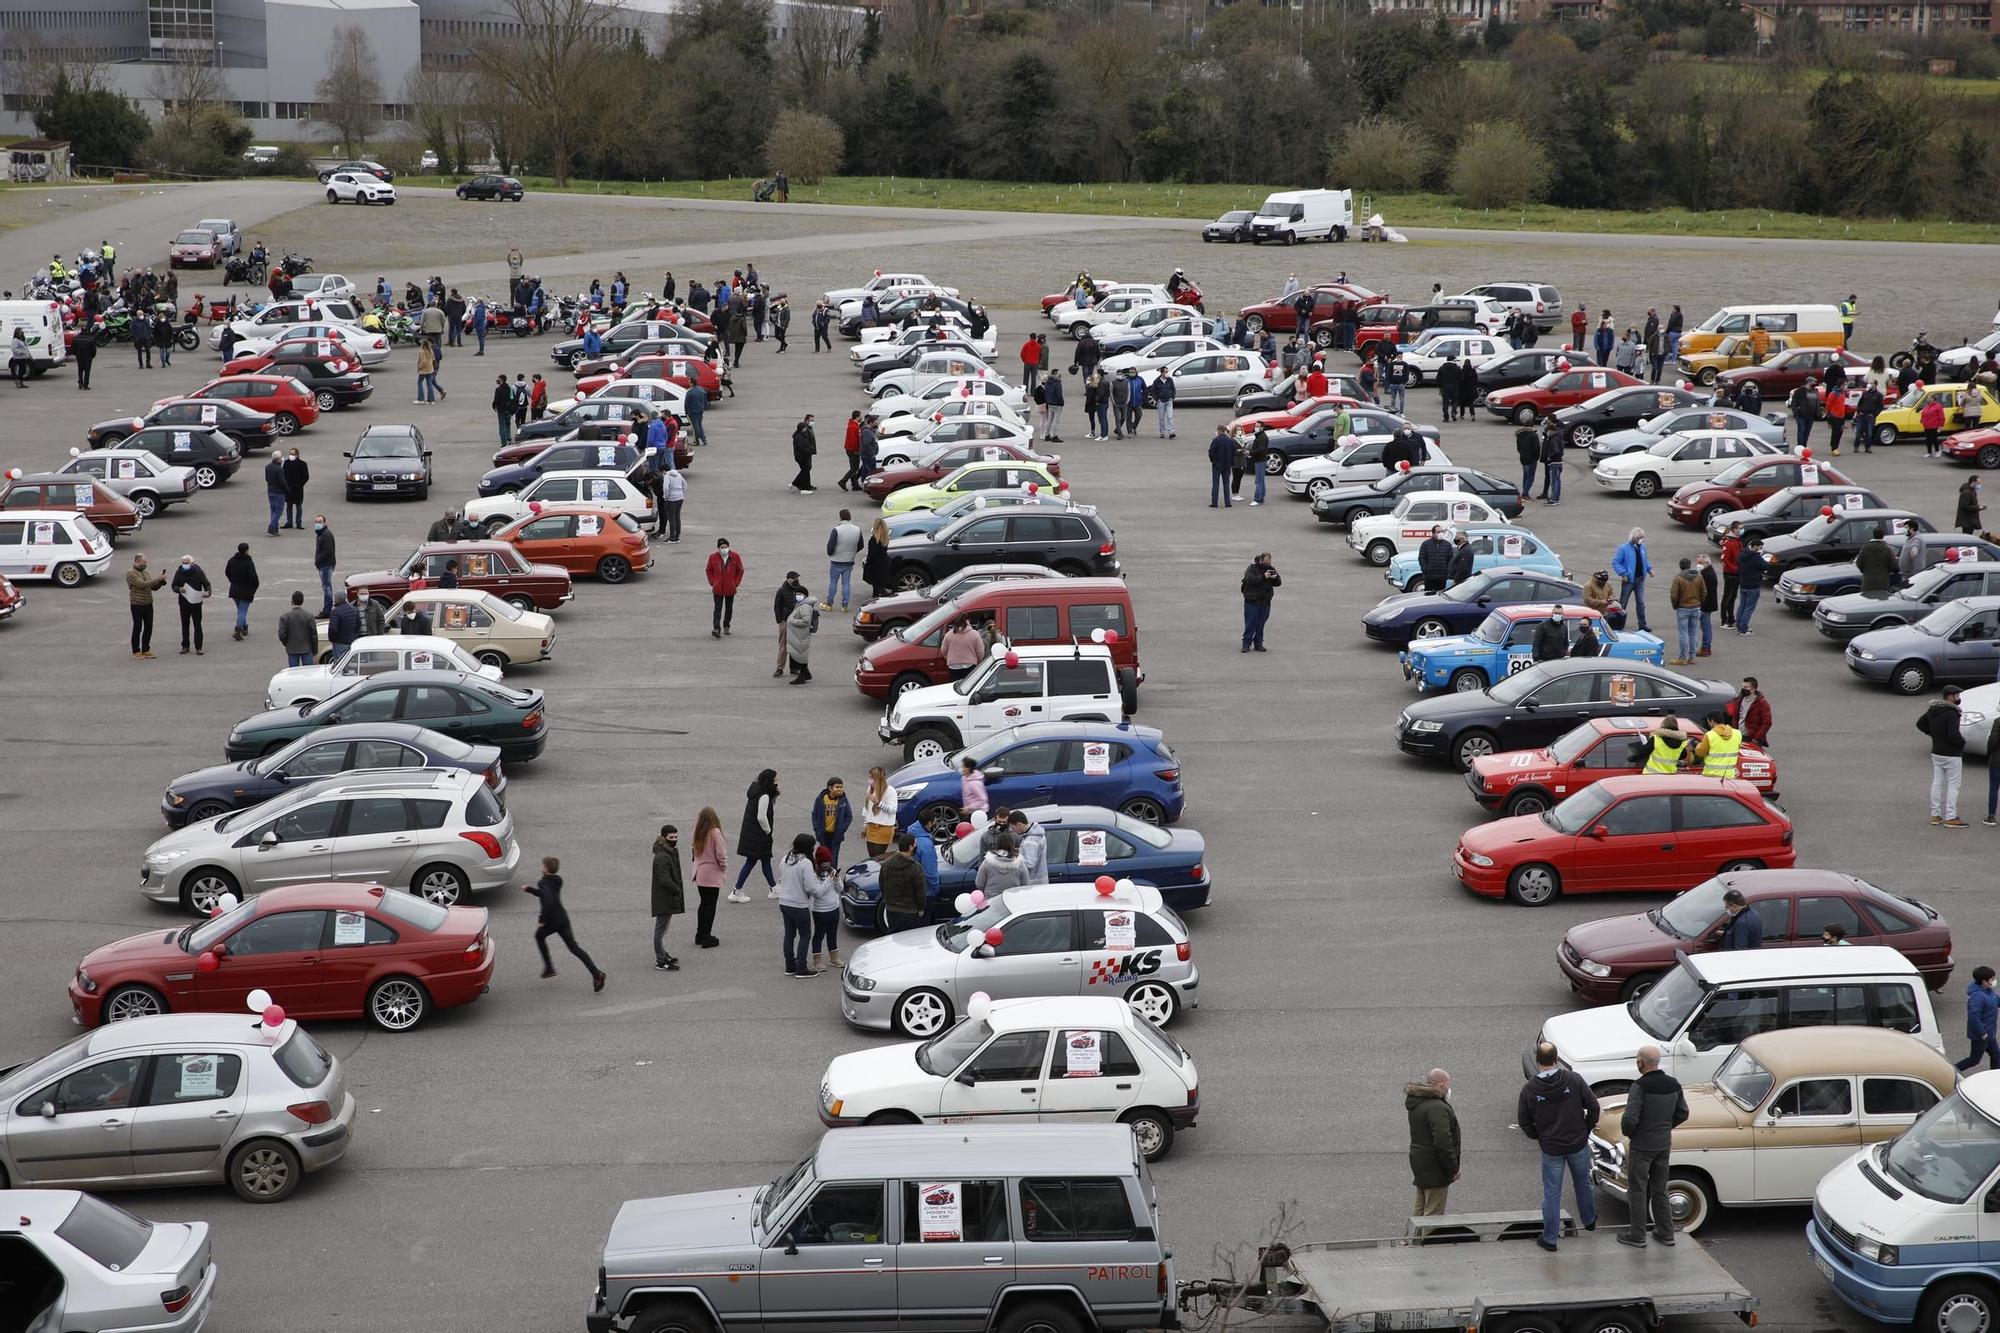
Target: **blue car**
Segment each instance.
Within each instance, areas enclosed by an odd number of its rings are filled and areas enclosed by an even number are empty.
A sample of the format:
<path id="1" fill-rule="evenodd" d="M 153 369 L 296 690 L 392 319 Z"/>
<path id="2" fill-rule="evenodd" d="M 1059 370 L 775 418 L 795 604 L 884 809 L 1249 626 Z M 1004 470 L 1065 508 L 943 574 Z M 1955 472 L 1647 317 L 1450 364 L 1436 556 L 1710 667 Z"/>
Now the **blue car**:
<path id="1" fill-rule="evenodd" d="M 1439 593 L 1397 593 L 1386 597 L 1362 616 L 1362 631 L 1371 640 L 1402 648 L 1415 640 L 1472 632 L 1494 607 L 1530 603 L 1582 604 L 1582 587 L 1573 581 L 1509 565 L 1481 570 L 1462 583 Z M 1612 627 L 1622 628 L 1625 612 L 1614 603 L 1608 612 Z"/>
<path id="2" fill-rule="evenodd" d="M 1178 821 L 1185 805 L 1179 763 L 1158 729 L 1125 723 L 1049 722 L 1017 726 L 946 757 L 909 763 L 889 777 L 898 799 L 898 821 L 902 826 L 920 820 L 941 846 L 951 835 L 961 813 L 959 759 L 970 757 L 984 774 L 991 806 L 1015 808 L 1059 802 L 1106 806 L 1153 825 Z"/>
<path id="3" fill-rule="evenodd" d="M 580 470 L 598 470 L 631 475 L 639 465 L 641 454 L 635 445 L 598 441 L 570 441 L 553 443 L 526 461 L 496 467 L 483 475 L 478 485 L 479 496 L 486 497 L 521 490 L 549 471 Z"/>
<path id="4" fill-rule="evenodd" d="M 1062 804 L 1025 807 L 1027 812 L 1048 838 L 1048 880 L 1057 883 L 1089 881 L 1104 873 L 1158 888 L 1164 903 L 1179 913 L 1207 905 L 1213 882 L 1205 863 L 1205 838 L 1193 829 L 1164 829 L 1104 807 Z M 939 887 L 928 906 L 927 920 L 948 921 L 956 918 L 955 897 L 972 890 L 983 849 L 983 830 L 961 839 L 941 839 L 938 845 Z M 842 916 L 848 927 L 865 931 L 881 931 L 879 865 L 866 859 L 842 871 Z M 1084 844 L 1093 843 L 1102 836 L 1103 858 L 1084 859 Z"/>
<path id="5" fill-rule="evenodd" d="M 1480 523 L 1463 525 L 1475 552 L 1474 573 L 1502 564 L 1559 579 L 1566 577 L 1562 560 L 1546 543 L 1527 528 L 1511 524 Z M 1393 586 L 1405 592 L 1415 592 L 1423 586 L 1416 550 L 1395 555 L 1385 571 L 1385 578 Z"/>
<path id="6" fill-rule="evenodd" d="M 1415 640 L 1399 657 L 1405 678 L 1414 680 L 1420 690 L 1480 691 L 1533 665 L 1532 641 L 1537 628 L 1559 611 L 1564 618 L 1567 641 L 1573 647 L 1584 625 L 1589 625 L 1598 642 L 1597 656 L 1662 664 L 1664 655 L 1664 640 L 1647 632 L 1613 630 L 1597 610 L 1580 605 L 1527 604 L 1494 609 L 1472 634 Z"/>
<path id="7" fill-rule="evenodd" d="M 1039 493 L 1032 495 L 1017 491 L 978 491 L 957 497 L 931 511 L 912 511 L 887 518 L 891 540 L 909 534 L 932 534 L 977 509 L 1029 505 L 1057 509 L 1067 509 L 1070 503 L 1066 498 Z"/>

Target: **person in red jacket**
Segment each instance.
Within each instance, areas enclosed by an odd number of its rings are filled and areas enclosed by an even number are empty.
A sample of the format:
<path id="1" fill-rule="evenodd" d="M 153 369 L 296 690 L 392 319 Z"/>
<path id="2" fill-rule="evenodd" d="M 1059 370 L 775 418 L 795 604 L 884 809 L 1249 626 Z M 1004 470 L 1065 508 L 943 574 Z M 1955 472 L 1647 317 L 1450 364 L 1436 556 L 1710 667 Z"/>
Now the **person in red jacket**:
<path id="1" fill-rule="evenodd" d="M 1731 523 L 1720 546 L 1720 566 L 1723 578 L 1723 585 L 1720 609 L 1722 626 L 1733 626 L 1735 621 L 1735 607 L 1739 585 L 1739 561 L 1743 547 L 1740 523 Z"/>
<path id="2" fill-rule="evenodd" d="M 1570 317 L 1570 323 L 1572 330 L 1572 338 L 1569 350 L 1580 352 L 1585 348 L 1589 322 L 1586 305 L 1580 303 Z"/>
<path id="3" fill-rule="evenodd" d="M 744 561 L 731 549 L 727 538 L 719 538 L 715 550 L 707 560 L 706 575 L 713 594 L 713 614 L 711 636 L 717 639 L 730 632 L 733 615 L 733 601 L 745 574 Z"/>
<path id="4" fill-rule="evenodd" d="M 1329 382 L 1323 368 L 1323 358 L 1315 357 L 1305 380 L 1306 395 L 1312 399 L 1327 395 Z"/>
<path id="5" fill-rule="evenodd" d="M 1728 703 L 1726 712 L 1731 724 L 1739 728 L 1748 741 L 1762 748 L 1770 749 L 1769 733 L 1773 718 L 1772 710 L 1767 698 L 1760 693 L 1758 678 L 1746 675 L 1743 679 L 1739 694 Z"/>
<path id="6" fill-rule="evenodd" d="M 1041 369 L 1043 352 L 1041 343 L 1031 334 L 1020 348 L 1020 357 L 1024 373 L 1024 390 L 1031 393 L 1037 384 Z"/>
<path id="7" fill-rule="evenodd" d="M 846 472 L 837 484 L 843 490 L 861 490 L 860 462 L 861 411 L 857 409 L 851 412 L 849 420 L 845 425 L 843 448 L 846 458 Z"/>

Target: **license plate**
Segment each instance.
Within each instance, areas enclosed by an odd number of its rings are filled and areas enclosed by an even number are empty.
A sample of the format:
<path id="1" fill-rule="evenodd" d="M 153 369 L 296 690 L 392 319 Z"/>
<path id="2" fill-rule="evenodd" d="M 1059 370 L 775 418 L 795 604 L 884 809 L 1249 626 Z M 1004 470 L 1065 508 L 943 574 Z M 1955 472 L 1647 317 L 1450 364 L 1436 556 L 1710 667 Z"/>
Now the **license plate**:
<path id="1" fill-rule="evenodd" d="M 376 491 L 393 491 L 397 488 L 395 483 L 374 483 L 371 488 Z"/>
<path id="2" fill-rule="evenodd" d="M 1837 1282 L 1837 1274 L 1832 1265 L 1823 1257 L 1814 1252 L 1812 1256 L 1816 1266 L 1830 1283 Z"/>

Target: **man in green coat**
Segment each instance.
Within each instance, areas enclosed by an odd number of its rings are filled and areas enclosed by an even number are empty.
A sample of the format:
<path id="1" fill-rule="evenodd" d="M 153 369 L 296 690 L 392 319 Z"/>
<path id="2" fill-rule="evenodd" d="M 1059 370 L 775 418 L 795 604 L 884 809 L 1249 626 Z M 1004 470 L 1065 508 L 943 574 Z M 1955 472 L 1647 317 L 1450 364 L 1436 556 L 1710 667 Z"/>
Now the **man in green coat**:
<path id="1" fill-rule="evenodd" d="M 1461 1145 L 1459 1122 L 1449 1101 L 1450 1077 L 1446 1070 L 1433 1068 L 1423 1082 L 1406 1085 L 1405 1101 L 1410 1133 L 1409 1158 L 1416 1192 L 1413 1216 L 1433 1216 L 1445 1213 L 1449 1187 L 1460 1175 Z"/>
<path id="2" fill-rule="evenodd" d="M 679 971 L 678 960 L 666 951 L 665 942 L 666 932 L 673 916 L 685 910 L 682 870 L 679 860 L 678 831 L 673 824 L 662 825 L 652 849 L 650 908 L 654 926 L 653 942 L 656 958 L 656 971 Z"/>

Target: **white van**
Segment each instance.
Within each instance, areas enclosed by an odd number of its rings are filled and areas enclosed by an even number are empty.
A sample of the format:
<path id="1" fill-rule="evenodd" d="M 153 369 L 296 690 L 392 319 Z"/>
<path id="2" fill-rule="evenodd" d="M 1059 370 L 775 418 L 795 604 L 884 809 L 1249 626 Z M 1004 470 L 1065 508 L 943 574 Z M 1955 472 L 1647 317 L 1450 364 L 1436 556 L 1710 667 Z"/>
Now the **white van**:
<path id="1" fill-rule="evenodd" d="M 1288 245 L 1301 240 L 1345 241 L 1354 221 L 1352 190 L 1317 189 L 1274 193 L 1260 206 L 1250 225 L 1252 242 L 1281 241 Z"/>
<path id="2" fill-rule="evenodd" d="M 1875 1320 L 1899 1325 L 1919 1320 L 1930 1329 L 1992 1329 L 2000 1319 L 2000 1163 L 2000 1071 L 1988 1071 L 1965 1078 L 1953 1094 L 1934 1105 L 1897 1138 L 1862 1149 L 1820 1179 L 1806 1235 L 1816 1264 L 1844 1302 Z"/>
<path id="3" fill-rule="evenodd" d="M 1635 1003 L 1591 1008 L 1555 1016 L 1544 1023 L 1539 1038 L 1554 1044 L 1563 1063 L 1579 1074 L 1600 1096 L 1625 1092 L 1637 1077 L 1636 1056 L 1641 1046 L 1656 1045 L 1663 1053 L 1662 1068 L 1685 1084 L 1708 1082 L 1743 1038 L 1762 1032 L 1810 1026 L 1870 1026 L 1908 1033 L 1942 1053 L 1943 1045 L 1923 977 L 1904 954 L 1887 947 L 1860 946 L 1835 949 L 1784 949 L 1685 954 L 1651 991 Z M 1535 1075 L 1533 1046 L 1523 1057 L 1524 1073 Z"/>
<path id="4" fill-rule="evenodd" d="M 30 300 L 0 301 L 0 360 L 4 360 L 16 326 L 27 331 L 33 374 L 37 375 L 64 364 L 67 358 L 60 305 L 54 302 Z"/>
<path id="5" fill-rule="evenodd" d="M 1763 304 L 1725 306 L 1683 335 L 1679 350 L 1684 355 L 1712 350 L 1727 336 L 1748 333 L 1752 327 L 1761 327 L 1774 337 L 1786 337 L 1789 346 L 1842 347 L 1845 341 L 1839 309 L 1831 304 L 1761 303 Z"/>

